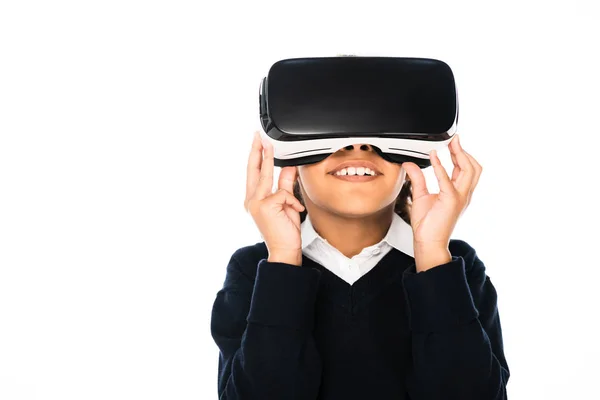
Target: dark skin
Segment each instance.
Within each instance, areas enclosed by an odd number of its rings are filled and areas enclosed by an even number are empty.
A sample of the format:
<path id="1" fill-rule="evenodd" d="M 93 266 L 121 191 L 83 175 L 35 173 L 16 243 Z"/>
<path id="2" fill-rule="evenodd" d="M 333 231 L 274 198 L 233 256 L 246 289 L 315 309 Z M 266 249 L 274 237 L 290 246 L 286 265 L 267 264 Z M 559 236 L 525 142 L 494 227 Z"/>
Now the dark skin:
<path id="1" fill-rule="evenodd" d="M 391 224 L 395 200 L 407 174 L 412 183 L 412 204 L 410 212 L 417 272 L 422 272 L 450 261 L 449 240 L 458 220 L 470 203 L 472 195 L 478 183 L 482 168 L 475 158 L 463 149 L 457 134 L 448 146 L 454 167 L 451 177 L 440 162 L 435 150 L 430 151 L 430 158 L 440 189 L 440 193 L 429 193 L 423 172 L 415 163 L 407 162 L 401 165 L 385 161 L 367 144 L 357 144 L 341 149 L 319 163 L 297 167 L 300 187 L 308 214 L 317 232 L 348 258 L 360 253 L 366 247 L 381 242 Z M 370 182 L 355 183 L 343 181 L 327 174 L 341 162 L 351 160 L 367 160 L 374 163 L 382 172 L 382 176 Z"/>
<path id="2" fill-rule="evenodd" d="M 304 202 L 310 215 L 311 222 L 316 232 L 349 259 L 360 253 L 365 248 L 380 242 L 385 236 L 391 224 L 393 216 L 393 204 L 366 217 L 349 219 L 332 214 L 324 212 L 313 204 L 309 205 L 310 200 L 305 200 Z"/>
<path id="3" fill-rule="evenodd" d="M 365 248 L 381 241 L 389 229 L 393 217 L 395 202 L 407 174 L 401 165 L 384 160 L 367 144 L 355 144 L 341 149 L 318 163 L 298 167 L 298 180 L 306 209 L 316 232 L 348 258 L 358 254 Z M 371 182 L 355 183 L 342 181 L 327 174 L 340 163 L 352 160 L 368 160 L 378 167 L 383 175 Z"/>

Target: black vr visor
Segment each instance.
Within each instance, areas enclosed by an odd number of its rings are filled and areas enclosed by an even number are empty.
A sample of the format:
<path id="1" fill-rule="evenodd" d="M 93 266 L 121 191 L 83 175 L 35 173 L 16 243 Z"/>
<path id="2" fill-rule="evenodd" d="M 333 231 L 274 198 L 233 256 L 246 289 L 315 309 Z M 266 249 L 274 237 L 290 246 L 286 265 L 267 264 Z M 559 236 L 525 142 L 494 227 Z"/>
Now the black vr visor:
<path id="1" fill-rule="evenodd" d="M 261 82 L 259 99 L 261 124 L 264 131 L 260 135 L 274 145 L 274 165 L 281 167 L 317 163 L 345 146 L 358 143 L 369 143 L 382 158 L 393 163 L 413 162 L 423 168 L 430 166 L 429 151 L 446 147 L 455 132 L 458 119 L 458 99 L 453 73 L 447 64 L 439 60 L 425 58 L 353 57 L 301 58 L 281 60 L 272 65 L 267 76 Z"/>

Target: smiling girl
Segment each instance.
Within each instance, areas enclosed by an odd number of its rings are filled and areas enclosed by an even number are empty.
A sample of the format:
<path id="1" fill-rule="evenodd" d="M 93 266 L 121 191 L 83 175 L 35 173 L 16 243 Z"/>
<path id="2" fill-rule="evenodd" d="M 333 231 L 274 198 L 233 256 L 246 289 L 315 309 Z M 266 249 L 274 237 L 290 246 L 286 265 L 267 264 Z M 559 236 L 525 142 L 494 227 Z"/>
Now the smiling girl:
<path id="1" fill-rule="evenodd" d="M 342 148 L 319 163 L 281 169 L 277 192 L 272 192 L 274 162 L 272 144 L 262 141 L 256 132 L 248 162 L 245 207 L 254 220 L 265 241 L 236 250 L 227 265 L 224 286 L 217 294 L 212 310 L 211 331 L 219 350 L 218 398 L 233 400 L 262 399 L 303 400 L 432 399 L 490 400 L 507 399 L 506 387 L 510 372 L 504 354 L 496 291 L 479 256 L 467 242 L 450 238 L 458 220 L 470 202 L 483 167 L 460 146 L 458 135 L 448 144 L 454 168 L 450 178 L 434 150 L 429 156 L 441 190 L 436 195 L 428 192 L 422 170 L 414 163 L 393 164 L 380 157 L 370 144 L 359 143 Z"/>

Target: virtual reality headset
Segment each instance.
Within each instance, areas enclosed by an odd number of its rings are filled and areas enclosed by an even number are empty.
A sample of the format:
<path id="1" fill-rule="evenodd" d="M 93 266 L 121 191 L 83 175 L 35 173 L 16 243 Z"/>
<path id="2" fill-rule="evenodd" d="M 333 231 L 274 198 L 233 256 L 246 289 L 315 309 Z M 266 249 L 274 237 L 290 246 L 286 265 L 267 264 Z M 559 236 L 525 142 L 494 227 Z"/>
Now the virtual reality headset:
<path id="1" fill-rule="evenodd" d="M 456 131 L 458 119 L 458 97 L 453 73 L 449 66 L 441 60 L 424 58 L 342 56 L 344 57 L 297 58 L 281 60 L 272 65 L 267 76 L 262 79 L 259 90 L 260 119 L 263 130 L 261 136 L 272 143 L 274 151 L 274 165 L 281 167 L 318 163 L 345 146 L 361 143 L 370 144 L 382 158 L 393 163 L 413 162 L 423 169 L 430 166 L 429 151 L 446 147 Z"/>

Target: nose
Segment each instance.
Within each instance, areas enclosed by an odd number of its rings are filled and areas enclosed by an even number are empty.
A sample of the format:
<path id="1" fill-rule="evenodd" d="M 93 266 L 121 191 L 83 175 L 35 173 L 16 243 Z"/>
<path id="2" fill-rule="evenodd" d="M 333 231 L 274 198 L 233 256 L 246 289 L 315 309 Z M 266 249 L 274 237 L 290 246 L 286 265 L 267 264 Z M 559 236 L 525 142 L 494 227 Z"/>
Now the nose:
<path id="1" fill-rule="evenodd" d="M 371 145 L 367 144 L 353 144 L 346 146 L 339 150 L 350 151 L 351 151 L 357 148 L 361 150 L 369 151 L 373 151 L 373 149 Z"/>

